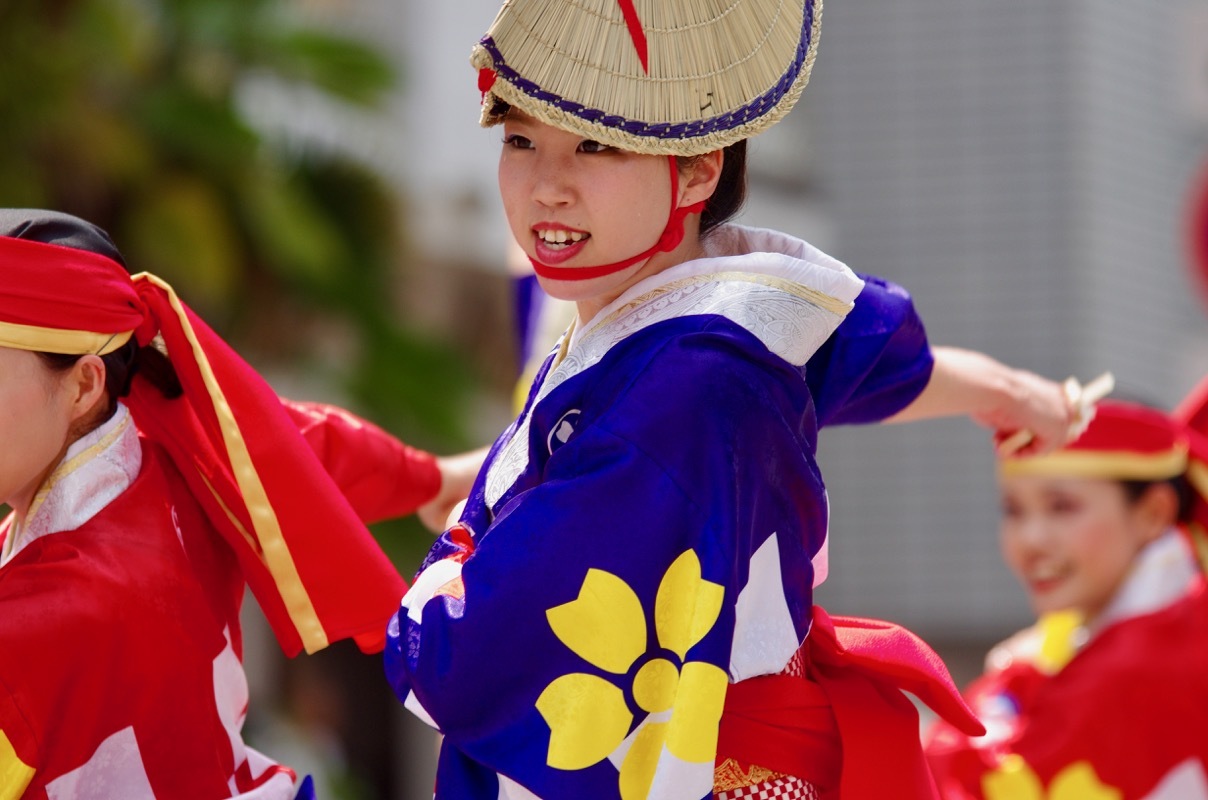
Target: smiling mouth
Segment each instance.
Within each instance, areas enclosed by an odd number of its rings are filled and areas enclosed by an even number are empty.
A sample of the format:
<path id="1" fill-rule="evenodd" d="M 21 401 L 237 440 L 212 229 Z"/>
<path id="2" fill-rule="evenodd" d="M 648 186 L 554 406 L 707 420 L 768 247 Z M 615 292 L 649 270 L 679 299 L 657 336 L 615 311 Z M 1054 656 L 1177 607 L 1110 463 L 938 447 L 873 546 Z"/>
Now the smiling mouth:
<path id="1" fill-rule="evenodd" d="M 583 232 L 561 229 L 557 230 L 534 230 L 535 235 L 539 243 L 554 250 L 564 249 L 580 243 L 590 238 L 590 234 Z"/>
<path id="2" fill-rule="evenodd" d="M 1029 570 L 1025 576 L 1028 584 L 1034 591 L 1041 592 L 1049 591 L 1061 584 L 1069 576 L 1069 570 L 1055 566 L 1046 566 Z"/>

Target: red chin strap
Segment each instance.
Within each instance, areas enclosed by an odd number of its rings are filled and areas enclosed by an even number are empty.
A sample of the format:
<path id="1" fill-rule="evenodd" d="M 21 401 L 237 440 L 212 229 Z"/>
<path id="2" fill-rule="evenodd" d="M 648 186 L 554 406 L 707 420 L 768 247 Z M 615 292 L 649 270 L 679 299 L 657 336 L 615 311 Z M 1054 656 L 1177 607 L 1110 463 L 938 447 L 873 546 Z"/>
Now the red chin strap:
<path id="1" fill-rule="evenodd" d="M 672 206 L 667 224 L 658 240 L 651 248 L 628 259 L 604 265 L 583 267 L 557 267 L 544 264 L 532 258 L 529 259 L 537 275 L 547 279 L 567 281 L 581 281 L 613 274 L 649 258 L 659 252 L 670 252 L 680 245 L 684 236 L 683 222 L 689 214 L 702 212 L 707 201 L 701 201 L 687 206 L 675 207 L 678 190 L 678 172 L 676 156 L 668 156 L 671 179 L 671 198 Z"/>

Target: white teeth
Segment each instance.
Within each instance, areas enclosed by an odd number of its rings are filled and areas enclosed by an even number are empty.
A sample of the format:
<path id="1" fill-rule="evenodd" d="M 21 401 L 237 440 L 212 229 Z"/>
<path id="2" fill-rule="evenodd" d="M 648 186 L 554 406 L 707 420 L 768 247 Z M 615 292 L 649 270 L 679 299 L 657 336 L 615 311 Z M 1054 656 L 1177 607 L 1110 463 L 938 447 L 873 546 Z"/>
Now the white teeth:
<path id="1" fill-rule="evenodd" d="M 1051 580 L 1057 578 L 1062 574 L 1062 570 L 1058 567 L 1049 565 L 1035 568 L 1030 571 L 1029 576 L 1032 580 L 1043 581 Z"/>
<path id="2" fill-rule="evenodd" d="M 536 230 L 537 237 L 547 244 L 564 244 L 569 241 L 575 243 L 587 238 L 587 234 L 578 232 L 563 230 Z"/>

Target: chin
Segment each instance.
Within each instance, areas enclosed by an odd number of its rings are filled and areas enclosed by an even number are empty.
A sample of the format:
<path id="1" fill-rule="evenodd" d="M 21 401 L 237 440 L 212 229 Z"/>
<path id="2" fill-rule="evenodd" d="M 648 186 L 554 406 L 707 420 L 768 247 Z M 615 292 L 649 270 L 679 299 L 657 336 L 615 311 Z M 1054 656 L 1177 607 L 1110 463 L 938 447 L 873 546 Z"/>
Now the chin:
<path id="1" fill-rule="evenodd" d="M 601 300 L 611 294 L 620 294 L 634 273 L 640 268 L 640 264 L 612 274 L 581 280 L 565 280 L 551 279 L 538 276 L 538 283 L 547 294 L 559 300 L 575 302 L 589 300 Z"/>
<path id="2" fill-rule="evenodd" d="M 1037 616 L 1058 612 L 1083 610 L 1083 604 L 1068 596 L 1064 596 L 1059 593 L 1054 593 L 1053 595 L 1040 598 L 1033 596 L 1031 604 Z"/>
<path id="3" fill-rule="evenodd" d="M 588 299 L 599 293 L 594 287 L 600 279 L 577 281 L 549 279 L 541 276 L 537 276 L 538 283 L 546 294 L 556 299 L 571 302 Z"/>

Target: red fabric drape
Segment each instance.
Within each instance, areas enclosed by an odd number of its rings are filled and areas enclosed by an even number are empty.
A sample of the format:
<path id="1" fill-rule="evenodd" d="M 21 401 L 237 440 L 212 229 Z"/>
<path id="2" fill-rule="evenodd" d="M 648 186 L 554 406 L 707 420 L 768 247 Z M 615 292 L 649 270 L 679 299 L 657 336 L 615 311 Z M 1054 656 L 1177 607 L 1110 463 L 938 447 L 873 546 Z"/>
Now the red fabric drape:
<path id="1" fill-rule="evenodd" d="M 718 762 L 728 758 L 808 780 L 827 793 L 837 792 L 845 800 L 880 800 L 884 798 L 934 798 L 937 794 L 921 750 L 918 711 L 902 691 L 910 691 L 955 727 L 975 737 L 985 730 L 960 696 L 940 658 L 922 640 L 904 628 L 881 621 L 847 617 L 832 617 L 815 605 L 813 626 L 806 644 L 810 677 L 766 676 L 741 681 L 729 687 L 719 733 Z"/>
<path id="2" fill-rule="evenodd" d="M 286 654 L 313 651 L 341 638 L 354 638 L 365 651 L 382 649 L 386 626 L 407 586 L 329 476 L 274 392 L 262 378 L 178 298 L 167 284 L 146 273 L 132 277 L 118 263 L 87 251 L 0 236 L 0 324 L 119 334 L 132 331 L 142 346 L 160 334 L 185 392 L 183 397 L 169 400 L 137 376 L 127 400 L 139 429 L 167 450 L 215 527 L 235 549 L 246 578 Z"/>

